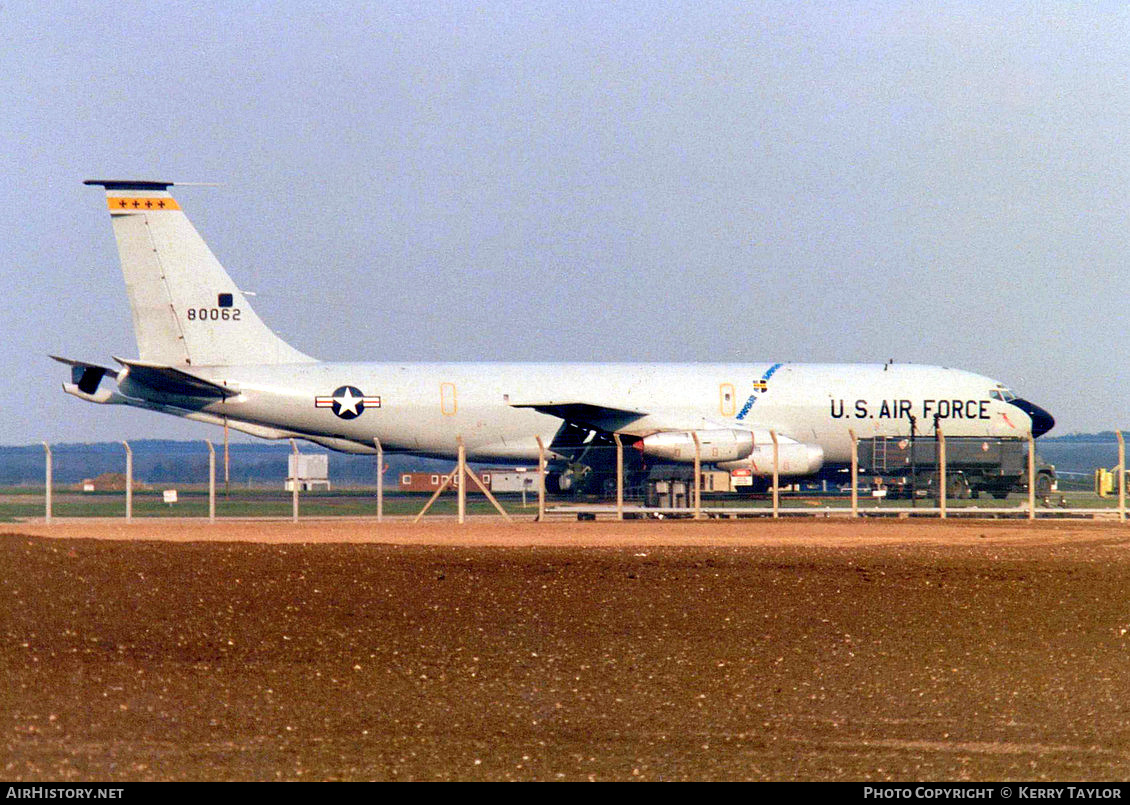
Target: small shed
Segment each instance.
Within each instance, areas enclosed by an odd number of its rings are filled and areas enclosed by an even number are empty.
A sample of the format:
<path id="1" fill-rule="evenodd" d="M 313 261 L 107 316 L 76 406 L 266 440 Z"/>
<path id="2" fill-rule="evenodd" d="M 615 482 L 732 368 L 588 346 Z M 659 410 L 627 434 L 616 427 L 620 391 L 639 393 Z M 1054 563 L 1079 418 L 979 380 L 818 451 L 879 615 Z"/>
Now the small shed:
<path id="1" fill-rule="evenodd" d="M 299 490 L 310 491 L 319 487 L 329 490 L 331 486 L 328 476 L 328 454 L 292 454 L 288 455 L 288 474 L 285 484 L 286 491 L 293 491 L 297 480 Z"/>
<path id="2" fill-rule="evenodd" d="M 399 491 L 406 492 L 433 492 L 454 474 L 450 472 L 445 473 L 425 472 L 405 472 L 400 474 L 398 486 Z M 491 489 L 493 479 L 491 470 L 477 472 L 476 475 L 487 489 Z M 457 476 L 453 483 L 449 485 L 448 489 L 457 489 L 459 480 Z M 476 485 L 471 484 L 468 491 L 478 491 Z"/>
<path id="3" fill-rule="evenodd" d="M 483 473 L 489 474 L 490 480 L 489 488 L 495 493 L 519 493 L 524 491 L 532 493 L 536 493 L 540 487 L 539 474 L 536 469 L 520 467 L 516 468 L 493 468 Z"/>

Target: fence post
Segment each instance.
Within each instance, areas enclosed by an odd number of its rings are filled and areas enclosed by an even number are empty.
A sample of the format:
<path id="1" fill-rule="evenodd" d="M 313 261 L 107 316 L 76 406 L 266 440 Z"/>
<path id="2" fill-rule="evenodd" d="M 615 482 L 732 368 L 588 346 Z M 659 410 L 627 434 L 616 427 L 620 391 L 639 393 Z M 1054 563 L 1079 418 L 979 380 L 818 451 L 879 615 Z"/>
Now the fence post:
<path id="1" fill-rule="evenodd" d="M 377 451 L 377 476 L 377 522 L 383 522 L 383 475 L 385 470 L 383 458 L 383 448 L 379 439 L 375 436 L 373 440 Z"/>
<path id="2" fill-rule="evenodd" d="M 1126 479 L 1125 456 L 1125 446 L 1123 434 L 1120 430 L 1115 430 L 1118 442 L 1119 501 L 1119 522 L 1125 522 L 1126 518 Z"/>
<path id="3" fill-rule="evenodd" d="M 289 439 L 292 448 L 294 459 L 294 466 L 292 476 L 292 522 L 298 522 L 299 518 L 299 462 L 297 457 L 300 455 L 295 439 Z"/>
<path id="4" fill-rule="evenodd" d="M 543 522 L 545 518 L 546 465 L 546 457 L 544 444 L 541 437 L 537 435 L 536 440 L 538 447 L 538 476 L 539 480 L 538 497 L 538 507 L 537 522 Z"/>
<path id="5" fill-rule="evenodd" d="M 127 441 L 122 441 L 126 451 L 126 518 L 127 522 L 132 520 L 132 503 L 133 481 L 133 461 L 132 450 Z"/>
<path id="6" fill-rule="evenodd" d="M 623 520 L 623 450 L 622 441 L 619 433 L 612 433 L 616 448 L 616 514 L 617 520 Z"/>
<path id="7" fill-rule="evenodd" d="M 693 501 L 694 510 L 693 519 L 697 520 L 701 519 L 701 441 L 696 431 L 691 431 L 691 433 L 695 448 L 694 461 L 694 478 Z"/>
<path id="8" fill-rule="evenodd" d="M 230 471 L 229 448 L 229 428 L 226 416 L 224 419 L 224 435 L 223 456 L 224 474 L 225 496 L 230 496 Z"/>
<path id="9" fill-rule="evenodd" d="M 210 440 L 205 440 L 207 446 L 209 451 L 209 522 L 215 523 L 216 489 L 216 477 L 215 450 Z"/>
<path id="10" fill-rule="evenodd" d="M 53 503 L 52 452 L 49 443 L 44 440 L 43 444 L 45 451 L 45 473 L 46 477 L 45 496 L 45 523 L 51 524 L 53 515 Z"/>
<path id="11" fill-rule="evenodd" d="M 854 429 L 849 429 L 848 433 L 851 443 L 851 515 L 853 518 L 858 517 L 858 449 L 856 435 Z"/>
<path id="12" fill-rule="evenodd" d="M 419 522 L 442 493 L 452 483 L 456 476 L 458 469 L 457 465 L 451 472 L 440 477 L 444 478 L 431 497 L 413 521 L 414 524 Z"/>
<path id="13" fill-rule="evenodd" d="M 1036 516 L 1035 507 L 1035 455 L 1034 438 L 1030 430 L 1028 436 L 1028 520 L 1035 520 Z"/>
<path id="14" fill-rule="evenodd" d="M 940 519 L 947 519 L 947 472 L 946 449 L 945 435 L 941 427 L 937 425 L 936 430 L 938 453 L 939 479 L 939 495 Z"/>
<path id="15" fill-rule="evenodd" d="M 771 429 L 770 434 L 773 444 L 773 496 L 772 500 L 773 512 L 773 518 L 779 518 L 779 444 L 778 437 L 775 431 Z"/>
<path id="16" fill-rule="evenodd" d="M 458 524 L 464 524 L 466 517 L 466 475 L 467 471 L 466 464 L 465 448 L 462 436 L 457 437 L 458 450 L 457 485 L 458 511 Z"/>
<path id="17" fill-rule="evenodd" d="M 474 472 L 468 471 L 465 475 L 465 479 L 471 481 L 477 486 L 487 499 L 495 508 L 506 522 L 513 522 L 508 514 L 495 497 L 491 493 L 484 483 Z"/>

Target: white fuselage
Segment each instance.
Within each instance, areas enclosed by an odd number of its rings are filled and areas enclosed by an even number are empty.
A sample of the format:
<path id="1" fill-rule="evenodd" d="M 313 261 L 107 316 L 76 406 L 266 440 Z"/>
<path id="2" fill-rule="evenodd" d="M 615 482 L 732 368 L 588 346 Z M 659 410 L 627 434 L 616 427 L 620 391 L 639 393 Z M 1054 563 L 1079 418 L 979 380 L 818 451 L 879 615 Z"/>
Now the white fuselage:
<path id="1" fill-rule="evenodd" d="M 850 430 L 858 437 L 910 435 L 933 435 L 936 423 L 949 436 L 1024 437 L 1033 428 L 1030 416 L 1000 397 L 1001 383 L 973 373 L 934 366 L 842 364 L 632 364 L 464 363 L 438 364 L 307 363 L 291 365 L 197 367 L 194 374 L 231 387 L 239 394 L 200 408 L 207 414 L 299 435 L 317 436 L 371 446 L 377 438 L 384 449 L 436 456 L 453 456 L 461 436 L 469 458 L 480 460 L 530 461 L 538 456 L 537 439 L 549 446 L 564 420 L 531 407 L 583 403 L 639 414 L 619 432 L 640 436 L 664 430 L 729 428 L 752 431 L 764 439 L 770 430 L 794 441 L 821 446 L 828 464 L 850 461 Z M 330 396 L 343 386 L 356 389 L 370 402 L 363 407 L 346 400 L 346 416 L 359 408 L 355 417 L 341 418 L 330 403 Z"/>

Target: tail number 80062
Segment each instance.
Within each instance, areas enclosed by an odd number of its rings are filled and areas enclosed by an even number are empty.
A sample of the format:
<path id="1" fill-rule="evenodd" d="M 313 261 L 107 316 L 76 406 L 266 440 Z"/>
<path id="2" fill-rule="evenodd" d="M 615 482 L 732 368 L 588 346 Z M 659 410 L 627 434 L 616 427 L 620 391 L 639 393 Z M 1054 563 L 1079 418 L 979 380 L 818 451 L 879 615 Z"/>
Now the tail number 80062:
<path id="1" fill-rule="evenodd" d="M 187 317 L 189 321 L 239 321 L 241 316 L 241 310 L 238 308 L 217 308 L 219 307 L 205 308 L 189 308 L 187 311 Z"/>

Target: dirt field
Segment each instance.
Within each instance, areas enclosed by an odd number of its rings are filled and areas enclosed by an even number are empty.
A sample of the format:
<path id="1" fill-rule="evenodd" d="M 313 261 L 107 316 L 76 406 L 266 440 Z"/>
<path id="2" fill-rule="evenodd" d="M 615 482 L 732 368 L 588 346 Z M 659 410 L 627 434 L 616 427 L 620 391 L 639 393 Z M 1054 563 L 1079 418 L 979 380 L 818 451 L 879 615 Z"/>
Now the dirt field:
<path id="1" fill-rule="evenodd" d="M 161 520 L 12 525 L 0 539 L 0 727 L 4 778 L 21 780 L 100 779 L 1126 779 L 1130 774 L 1130 527 L 1087 523 L 986 523 L 802 521 L 564 523 L 521 525 L 340 521 L 207 524 Z"/>

